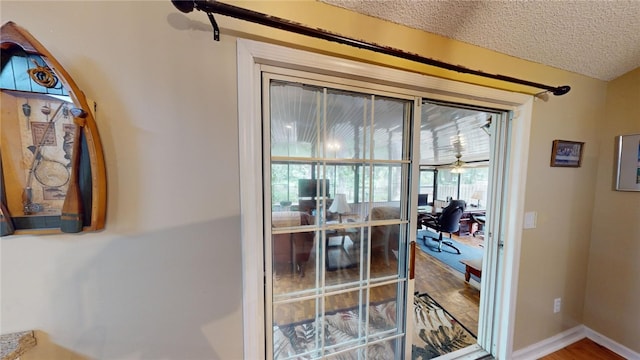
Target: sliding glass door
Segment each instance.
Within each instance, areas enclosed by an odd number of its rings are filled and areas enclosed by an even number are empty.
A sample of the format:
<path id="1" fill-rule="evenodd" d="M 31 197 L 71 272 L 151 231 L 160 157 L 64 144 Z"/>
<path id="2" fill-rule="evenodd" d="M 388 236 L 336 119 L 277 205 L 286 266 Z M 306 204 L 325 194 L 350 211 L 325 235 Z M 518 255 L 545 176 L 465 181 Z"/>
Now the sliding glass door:
<path id="1" fill-rule="evenodd" d="M 407 304 L 410 300 L 407 255 L 410 232 L 410 214 L 411 130 L 416 99 L 412 97 L 332 83 L 323 83 L 291 76 L 263 73 L 264 210 L 267 356 L 276 359 L 308 358 L 401 359 L 405 357 Z"/>

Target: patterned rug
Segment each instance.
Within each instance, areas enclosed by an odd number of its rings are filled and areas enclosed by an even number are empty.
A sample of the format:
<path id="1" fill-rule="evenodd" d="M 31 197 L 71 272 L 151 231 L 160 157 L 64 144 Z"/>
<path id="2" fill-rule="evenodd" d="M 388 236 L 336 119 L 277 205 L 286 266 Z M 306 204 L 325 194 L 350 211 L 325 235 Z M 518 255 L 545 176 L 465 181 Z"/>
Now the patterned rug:
<path id="1" fill-rule="evenodd" d="M 425 293 L 414 297 L 414 328 L 412 352 L 412 358 L 415 360 L 420 360 L 431 359 L 466 347 L 476 343 L 476 337 L 427 294 Z"/>
<path id="2" fill-rule="evenodd" d="M 324 319 L 324 340 L 319 336 L 317 329 L 323 319 L 315 319 L 290 325 L 274 326 L 274 359 L 312 359 L 321 357 L 318 349 L 323 341 L 327 353 L 333 353 L 359 343 L 358 334 L 365 326 L 365 318 L 360 318 L 357 308 L 326 315 Z M 475 336 L 467 330 L 431 298 L 426 294 L 414 296 L 414 328 L 412 352 L 412 358 L 416 360 L 430 359 L 471 345 L 476 343 Z M 396 305 L 394 301 L 369 306 L 369 315 L 368 332 L 372 335 L 370 342 L 383 337 L 382 332 L 396 328 Z M 369 346 L 366 359 L 378 360 L 395 359 L 395 341 L 389 340 Z M 358 358 L 358 351 L 347 351 L 336 356 L 334 359 L 349 360 Z"/>

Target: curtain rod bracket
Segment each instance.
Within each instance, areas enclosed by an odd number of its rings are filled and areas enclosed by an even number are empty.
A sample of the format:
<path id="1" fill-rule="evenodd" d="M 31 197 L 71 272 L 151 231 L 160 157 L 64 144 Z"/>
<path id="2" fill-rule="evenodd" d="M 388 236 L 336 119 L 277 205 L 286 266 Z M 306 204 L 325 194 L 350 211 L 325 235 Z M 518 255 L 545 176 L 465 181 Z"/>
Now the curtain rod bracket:
<path id="1" fill-rule="evenodd" d="M 210 21 L 213 28 L 213 31 L 214 41 L 220 41 L 220 31 L 217 23 L 212 13 L 210 12 L 206 12 L 207 15 Z"/>
<path id="2" fill-rule="evenodd" d="M 567 85 L 556 87 L 503 75 L 486 73 L 481 71 L 467 68 L 424 57 L 397 49 L 363 41 L 332 33 L 323 29 L 311 28 L 292 21 L 227 4 L 214 0 L 171 0 L 174 6 L 183 13 L 189 13 L 195 9 L 207 13 L 214 29 L 214 39 L 219 41 L 219 30 L 211 13 L 215 13 L 299 34 L 334 42 L 380 53 L 428 65 L 450 70 L 527 86 L 542 89 L 556 96 L 564 95 L 570 91 L 571 87 Z"/>

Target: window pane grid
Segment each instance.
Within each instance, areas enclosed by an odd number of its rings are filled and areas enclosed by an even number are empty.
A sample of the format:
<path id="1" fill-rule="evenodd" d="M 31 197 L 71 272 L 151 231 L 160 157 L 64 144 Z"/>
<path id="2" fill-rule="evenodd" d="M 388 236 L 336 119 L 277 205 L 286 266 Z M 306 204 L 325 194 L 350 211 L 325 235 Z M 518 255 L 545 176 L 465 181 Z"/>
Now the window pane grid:
<path id="1" fill-rule="evenodd" d="M 286 81 L 274 83 L 270 90 L 292 94 L 303 100 L 300 105 L 310 104 L 307 109 L 288 109 L 282 106 L 271 106 L 271 127 L 272 208 L 281 211 L 291 208 L 300 211 L 303 197 L 296 179 L 321 179 L 315 196 L 307 201 L 313 208 L 312 224 L 274 226 L 273 220 L 270 234 L 282 236 L 313 233 L 315 271 L 312 276 L 315 288 L 295 288 L 271 294 L 274 326 L 284 319 L 278 315 L 290 313 L 292 307 L 314 310 L 297 317 L 300 322 L 307 315 L 314 316 L 315 340 L 306 347 L 281 358 L 315 357 L 355 351 L 365 357 L 370 343 L 383 342 L 380 338 L 398 338 L 398 323 L 388 324 L 381 328 L 370 328 L 371 312 L 391 301 L 396 308 L 402 308 L 405 304 L 396 302 L 401 290 L 406 288 L 406 278 L 400 278 L 397 267 L 392 274 L 376 272 L 372 277 L 372 232 L 381 227 L 402 227 L 408 223 L 406 211 L 401 211 L 397 218 L 382 220 L 363 220 L 344 223 L 330 220 L 328 212 L 331 205 L 342 193 L 360 216 L 370 214 L 372 209 L 384 203 L 407 203 L 402 177 L 407 177 L 405 169 L 409 166 L 407 139 L 409 135 L 409 124 L 411 101 L 293 83 L 290 90 Z M 330 243 L 340 239 L 344 247 L 345 239 L 357 253 L 357 277 L 336 277 L 328 267 Z M 357 332 L 354 339 L 327 343 L 324 332 L 336 311 L 342 310 L 345 303 L 353 306 Z M 395 236 L 387 241 L 398 246 L 403 240 Z M 362 123 L 350 122 L 355 118 L 362 118 Z M 273 281 L 278 281 L 274 270 Z M 296 113 L 292 118 L 287 112 Z"/>
<path id="2" fill-rule="evenodd" d="M 347 293 L 356 290 L 366 290 L 380 286 L 398 284 L 406 281 L 406 278 L 403 278 L 388 276 L 389 277 L 366 280 L 340 285 L 326 286 L 324 292 L 320 292 L 320 290 L 309 290 L 296 292 L 294 293 L 280 294 L 277 296 L 292 295 L 297 295 L 299 296 L 288 298 L 284 298 L 276 300 L 274 298 L 273 304 L 281 304 L 294 303 L 298 301 L 304 301 L 316 299 L 320 299 L 324 295 L 337 295 Z M 348 288 L 344 287 L 348 285 L 353 287 Z"/>

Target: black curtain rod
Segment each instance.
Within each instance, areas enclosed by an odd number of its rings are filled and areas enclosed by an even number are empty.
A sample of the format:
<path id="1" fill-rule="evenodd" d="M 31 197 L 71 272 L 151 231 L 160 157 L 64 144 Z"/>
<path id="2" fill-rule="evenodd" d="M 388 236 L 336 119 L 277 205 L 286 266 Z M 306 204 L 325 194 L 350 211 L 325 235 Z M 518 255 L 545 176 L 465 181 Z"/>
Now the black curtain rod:
<path id="1" fill-rule="evenodd" d="M 329 32 L 325 30 L 311 28 L 295 22 L 227 4 L 212 0 L 171 0 L 174 6 L 182 12 L 189 13 L 195 9 L 207 13 L 214 29 L 214 39 L 219 41 L 219 30 L 212 13 L 215 13 L 299 34 L 330 41 L 376 52 L 416 62 L 449 70 L 528 86 L 545 90 L 557 96 L 563 95 L 569 92 L 571 88 L 567 85 L 556 87 L 498 74 L 491 74 L 443 62 L 393 48 L 362 41 Z"/>

